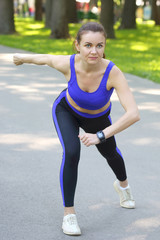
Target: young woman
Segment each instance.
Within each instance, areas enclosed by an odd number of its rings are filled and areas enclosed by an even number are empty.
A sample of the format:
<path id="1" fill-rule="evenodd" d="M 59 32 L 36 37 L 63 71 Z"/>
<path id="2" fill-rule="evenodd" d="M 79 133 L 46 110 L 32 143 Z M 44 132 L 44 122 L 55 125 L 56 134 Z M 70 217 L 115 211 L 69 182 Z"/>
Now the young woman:
<path id="1" fill-rule="evenodd" d="M 115 66 L 113 62 L 104 58 L 104 53 L 106 42 L 106 34 L 102 25 L 94 22 L 89 22 L 81 27 L 74 44 L 78 53 L 70 56 L 61 56 L 42 54 L 14 54 L 14 64 L 19 65 L 26 63 L 31 63 L 39 65 L 47 65 L 54 68 L 63 73 L 68 83 L 68 88 L 62 91 L 54 103 L 52 112 L 54 122 L 63 150 L 63 156 L 60 173 L 60 182 L 64 207 L 64 215 L 62 227 L 64 233 L 70 235 L 80 235 L 81 231 L 78 225 L 74 207 L 74 198 L 77 180 L 77 175 L 80 152 L 80 141 L 86 146 L 95 145 L 98 150 L 107 161 L 114 173 L 117 179 L 114 183 L 114 189 L 118 192 L 120 199 L 120 205 L 125 208 L 135 208 L 135 202 L 133 199 L 127 177 L 124 161 L 121 153 L 116 144 L 114 135 L 124 130 L 134 123 L 139 120 L 139 113 L 133 96 L 129 88 L 126 80 L 119 68 Z M 110 116 L 111 105 L 110 98 L 114 89 L 116 90 L 120 102 L 125 111 L 124 115 L 119 118 L 116 122 L 112 124 Z M 79 135 L 79 128 L 82 128 L 86 133 Z"/>

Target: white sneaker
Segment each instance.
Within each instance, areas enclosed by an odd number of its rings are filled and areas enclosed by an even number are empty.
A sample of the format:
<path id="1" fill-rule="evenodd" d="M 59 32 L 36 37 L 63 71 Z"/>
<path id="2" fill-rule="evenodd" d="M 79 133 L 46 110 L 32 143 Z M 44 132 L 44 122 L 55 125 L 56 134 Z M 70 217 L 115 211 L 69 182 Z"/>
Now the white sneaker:
<path id="1" fill-rule="evenodd" d="M 131 208 L 129 209 L 135 208 L 135 200 L 134 202 L 130 187 L 128 185 L 128 188 L 123 190 L 121 188 L 120 190 L 120 185 L 118 180 L 117 179 L 114 183 L 114 187 L 116 191 L 119 195 L 120 199 L 120 205 L 125 208 Z"/>
<path id="2" fill-rule="evenodd" d="M 68 235 L 81 235 L 81 231 L 78 225 L 77 219 L 75 214 L 69 214 L 65 216 L 64 215 L 62 226 L 63 232 Z"/>

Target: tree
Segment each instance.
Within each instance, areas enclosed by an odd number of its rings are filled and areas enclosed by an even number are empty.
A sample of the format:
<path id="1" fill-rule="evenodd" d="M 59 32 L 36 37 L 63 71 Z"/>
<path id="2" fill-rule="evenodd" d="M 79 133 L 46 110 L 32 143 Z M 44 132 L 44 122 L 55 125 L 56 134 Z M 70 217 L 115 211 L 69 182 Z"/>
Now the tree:
<path id="1" fill-rule="evenodd" d="M 125 1 L 122 14 L 122 19 L 120 27 L 120 29 L 131 29 L 136 28 L 136 0 L 125 0 Z"/>
<path id="2" fill-rule="evenodd" d="M 0 0 L 0 17 L 1 15 L 0 20 L 0 34 L 11 34 L 15 32 L 14 17 L 14 13 L 13 0 Z"/>
<path id="3" fill-rule="evenodd" d="M 155 22 L 156 25 L 160 25 L 160 11 L 157 4 L 157 0 L 152 0 L 152 18 Z"/>
<path id="4" fill-rule="evenodd" d="M 45 27 L 47 28 L 51 28 L 51 23 L 52 9 L 52 4 L 53 0 L 46 0 L 45 7 Z"/>
<path id="5" fill-rule="evenodd" d="M 101 12 L 100 21 L 104 27 L 106 31 L 107 34 L 107 38 L 115 38 L 114 29 L 113 27 L 114 23 L 114 4 L 113 0 L 101 0 Z"/>
<path id="6" fill-rule="evenodd" d="M 64 38 L 68 38 L 69 36 L 68 24 L 67 15 L 67 1 L 65 0 L 52 0 L 52 5 L 51 10 L 52 8 L 51 15 L 51 38 L 55 38 L 57 39 Z"/>
<path id="7" fill-rule="evenodd" d="M 35 0 L 35 20 L 40 21 L 42 21 L 43 17 L 42 4 L 42 0 Z"/>
<path id="8" fill-rule="evenodd" d="M 78 21 L 77 14 L 76 1 L 74 0 L 67 0 L 67 14 L 68 22 L 71 23 L 77 23 Z"/>

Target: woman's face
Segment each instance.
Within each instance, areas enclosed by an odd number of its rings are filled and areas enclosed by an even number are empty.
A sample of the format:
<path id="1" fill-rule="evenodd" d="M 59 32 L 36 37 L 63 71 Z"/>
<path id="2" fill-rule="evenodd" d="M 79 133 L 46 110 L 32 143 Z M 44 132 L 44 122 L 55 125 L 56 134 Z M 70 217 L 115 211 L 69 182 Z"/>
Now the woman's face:
<path id="1" fill-rule="evenodd" d="M 77 40 L 75 43 L 77 51 L 80 52 L 81 58 L 85 61 L 90 64 L 94 64 L 96 63 L 103 58 L 103 56 L 105 48 L 106 40 L 103 34 L 104 33 L 99 32 L 95 32 L 89 31 L 83 34 L 82 34 L 80 43 L 78 44 Z"/>

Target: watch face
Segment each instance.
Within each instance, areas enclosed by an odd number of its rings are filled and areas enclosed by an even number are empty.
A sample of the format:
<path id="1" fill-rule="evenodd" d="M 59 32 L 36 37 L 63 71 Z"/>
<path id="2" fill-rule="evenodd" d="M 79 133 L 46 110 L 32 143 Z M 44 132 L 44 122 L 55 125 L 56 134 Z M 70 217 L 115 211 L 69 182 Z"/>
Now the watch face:
<path id="1" fill-rule="evenodd" d="M 100 132 L 99 135 L 100 139 L 101 138 L 103 137 L 103 133 Z"/>
<path id="2" fill-rule="evenodd" d="M 104 142 L 106 140 L 103 132 L 102 131 L 98 131 L 100 132 L 97 132 L 97 137 L 99 138 L 100 142 Z"/>

